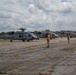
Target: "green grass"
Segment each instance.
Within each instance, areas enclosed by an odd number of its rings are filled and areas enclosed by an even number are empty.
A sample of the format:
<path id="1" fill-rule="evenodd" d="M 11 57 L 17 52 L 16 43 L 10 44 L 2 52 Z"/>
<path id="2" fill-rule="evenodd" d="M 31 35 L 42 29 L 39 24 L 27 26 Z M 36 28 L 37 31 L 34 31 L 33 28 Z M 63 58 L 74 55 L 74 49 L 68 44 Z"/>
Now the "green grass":
<path id="1" fill-rule="evenodd" d="M 6 71 L 2 71 L 4 70 L 0 71 L 0 74 L 6 74 Z"/>
<path id="2" fill-rule="evenodd" d="M 5 40 L 4 39 L 0 39 L 0 42 L 4 42 Z"/>
<path id="3" fill-rule="evenodd" d="M 1 39 L 0 38 L 0 42 L 11 41 L 9 40 L 5 39 L 7 40 Z"/>

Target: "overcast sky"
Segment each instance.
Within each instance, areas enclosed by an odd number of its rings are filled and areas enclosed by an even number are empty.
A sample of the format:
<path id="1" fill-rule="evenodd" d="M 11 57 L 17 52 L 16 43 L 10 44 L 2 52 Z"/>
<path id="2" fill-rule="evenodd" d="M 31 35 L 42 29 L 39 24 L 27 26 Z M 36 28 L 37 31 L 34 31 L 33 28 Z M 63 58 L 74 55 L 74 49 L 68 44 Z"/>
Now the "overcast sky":
<path id="1" fill-rule="evenodd" d="M 76 30 L 76 4 L 75 0 L 0 0 L 0 32 L 4 31 L 8 31 L 17 30 L 22 27 L 27 29 L 29 31 L 39 30 L 42 31 L 40 30 L 51 29 L 49 30 L 54 31 L 59 30 L 57 31 L 64 30 Z"/>

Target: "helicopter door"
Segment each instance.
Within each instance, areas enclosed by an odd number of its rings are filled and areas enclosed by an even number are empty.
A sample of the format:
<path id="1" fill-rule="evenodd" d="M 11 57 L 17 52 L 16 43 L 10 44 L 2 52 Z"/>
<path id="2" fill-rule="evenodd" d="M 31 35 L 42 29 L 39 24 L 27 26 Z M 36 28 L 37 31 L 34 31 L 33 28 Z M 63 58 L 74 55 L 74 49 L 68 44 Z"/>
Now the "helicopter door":
<path id="1" fill-rule="evenodd" d="M 19 39 L 22 39 L 23 38 L 22 34 L 19 34 Z"/>

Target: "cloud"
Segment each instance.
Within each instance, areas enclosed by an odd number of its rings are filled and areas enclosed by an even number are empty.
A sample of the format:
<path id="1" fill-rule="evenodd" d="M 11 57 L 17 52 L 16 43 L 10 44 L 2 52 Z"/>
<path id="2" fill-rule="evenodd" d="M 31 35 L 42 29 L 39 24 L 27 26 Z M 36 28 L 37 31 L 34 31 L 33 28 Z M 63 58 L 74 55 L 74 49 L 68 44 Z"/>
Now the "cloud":
<path id="1" fill-rule="evenodd" d="M 28 7 L 28 9 L 30 13 L 34 13 L 35 11 L 36 10 L 34 5 L 32 4 L 31 3 Z"/>
<path id="2" fill-rule="evenodd" d="M 22 27 L 26 28 L 28 31 L 31 30 L 29 31 L 33 30 L 31 31 L 38 30 L 42 30 L 46 29 L 55 30 L 67 30 L 67 29 L 71 30 L 75 30 L 76 18 L 76 2 L 73 0 L 0 0 L 0 31 L 4 31 L 15 30 L 20 29 L 18 28 Z"/>
<path id="3" fill-rule="evenodd" d="M 34 0 L 34 2 L 35 6 L 41 10 L 43 10 L 45 12 L 67 12 L 67 13 L 72 11 L 72 6 L 70 2 L 58 2 L 54 1 L 56 2 L 51 2 L 50 0 L 46 1 L 42 0 L 36 0 L 38 1 Z"/>

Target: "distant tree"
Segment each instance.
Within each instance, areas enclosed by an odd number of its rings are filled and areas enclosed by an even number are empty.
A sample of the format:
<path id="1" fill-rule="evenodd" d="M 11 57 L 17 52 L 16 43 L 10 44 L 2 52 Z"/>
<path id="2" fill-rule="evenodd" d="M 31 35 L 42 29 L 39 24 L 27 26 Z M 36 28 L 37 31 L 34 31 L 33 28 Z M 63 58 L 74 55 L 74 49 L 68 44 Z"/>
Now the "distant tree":
<path id="1" fill-rule="evenodd" d="M 37 34 L 41 34 L 41 32 L 40 32 Z"/>
<path id="2" fill-rule="evenodd" d="M 5 34 L 5 32 L 1 32 L 0 34 L 3 35 Z"/>
<path id="3" fill-rule="evenodd" d="M 10 34 L 10 35 L 14 34 L 14 31 L 10 31 L 12 32 L 6 32 L 6 34 Z"/>
<path id="4" fill-rule="evenodd" d="M 36 34 L 39 34 L 39 31 L 35 31 L 32 33 Z"/>
<path id="5" fill-rule="evenodd" d="M 13 31 L 9 33 L 11 34 L 10 35 L 14 34 L 14 31 Z"/>

